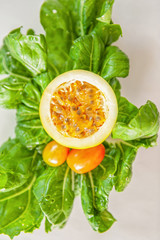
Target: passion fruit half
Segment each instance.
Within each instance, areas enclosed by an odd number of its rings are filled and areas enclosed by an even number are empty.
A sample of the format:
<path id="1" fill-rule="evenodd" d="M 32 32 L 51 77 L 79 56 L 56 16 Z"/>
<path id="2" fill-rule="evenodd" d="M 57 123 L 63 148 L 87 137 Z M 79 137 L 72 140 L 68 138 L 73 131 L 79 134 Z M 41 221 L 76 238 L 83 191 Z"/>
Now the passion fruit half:
<path id="1" fill-rule="evenodd" d="M 42 96 L 40 104 L 40 116 L 42 124 L 47 133 L 58 143 L 70 148 L 83 149 L 96 146 L 103 142 L 110 134 L 116 122 L 118 110 L 116 97 L 110 85 L 100 76 L 91 72 L 83 70 L 73 70 L 62 74 L 55 78 L 46 88 Z"/>

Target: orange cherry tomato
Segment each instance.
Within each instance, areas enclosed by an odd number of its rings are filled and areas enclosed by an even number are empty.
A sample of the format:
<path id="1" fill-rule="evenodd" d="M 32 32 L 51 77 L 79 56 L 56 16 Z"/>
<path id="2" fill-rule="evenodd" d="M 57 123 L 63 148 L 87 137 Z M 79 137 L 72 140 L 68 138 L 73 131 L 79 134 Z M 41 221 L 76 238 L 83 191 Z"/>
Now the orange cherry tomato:
<path id="1" fill-rule="evenodd" d="M 84 149 L 74 149 L 70 151 L 68 156 L 67 159 L 68 166 L 75 172 L 80 174 L 88 172 L 92 170 L 98 166 L 100 164 L 104 157 L 105 153 L 105 147 L 102 145 L 104 144 L 101 144 L 97 146 L 92 148 Z"/>
<path id="2" fill-rule="evenodd" d="M 43 159 L 45 162 L 47 164 L 54 167 L 58 166 L 64 163 L 67 158 L 69 152 L 69 148 L 66 147 L 61 145 L 55 141 L 50 141 L 52 142 L 49 142 L 46 146 L 43 151 Z"/>

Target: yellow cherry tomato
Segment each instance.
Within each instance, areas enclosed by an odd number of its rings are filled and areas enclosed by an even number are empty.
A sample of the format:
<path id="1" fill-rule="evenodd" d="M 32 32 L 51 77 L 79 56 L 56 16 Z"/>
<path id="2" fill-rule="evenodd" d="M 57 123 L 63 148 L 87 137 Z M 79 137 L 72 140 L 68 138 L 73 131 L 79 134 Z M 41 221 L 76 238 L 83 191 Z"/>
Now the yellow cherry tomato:
<path id="1" fill-rule="evenodd" d="M 64 163 L 67 158 L 69 152 L 69 148 L 66 147 L 61 145 L 55 141 L 50 141 L 52 142 L 49 142 L 46 146 L 43 151 L 43 159 L 45 162 L 47 164 L 54 167 L 58 166 Z"/>

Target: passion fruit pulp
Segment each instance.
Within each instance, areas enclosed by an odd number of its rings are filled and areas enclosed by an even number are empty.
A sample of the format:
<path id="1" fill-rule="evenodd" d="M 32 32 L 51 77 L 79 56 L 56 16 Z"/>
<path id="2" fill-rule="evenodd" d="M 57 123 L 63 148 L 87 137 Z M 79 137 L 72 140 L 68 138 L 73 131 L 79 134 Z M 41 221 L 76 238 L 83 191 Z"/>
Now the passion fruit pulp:
<path id="1" fill-rule="evenodd" d="M 67 137 L 84 138 L 89 136 L 98 131 L 98 130 L 104 123 L 106 119 L 108 114 L 108 110 L 107 105 L 104 109 L 105 102 L 104 99 L 104 95 L 94 86 L 86 82 L 77 80 L 61 84 L 55 92 L 53 93 L 50 106 L 51 116 L 53 123 L 61 134 Z"/>
<path id="2" fill-rule="evenodd" d="M 58 76 L 48 85 L 43 94 L 40 105 L 40 116 L 42 124 L 49 135 L 57 142 L 67 147 L 82 149 L 97 146 L 108 137 L 112 130 L 116 121 L 118 109 L 115 95 L 109 84 L 102 78 L 98 75 L 88 71 L 80 70 L 73 70 Z"/>

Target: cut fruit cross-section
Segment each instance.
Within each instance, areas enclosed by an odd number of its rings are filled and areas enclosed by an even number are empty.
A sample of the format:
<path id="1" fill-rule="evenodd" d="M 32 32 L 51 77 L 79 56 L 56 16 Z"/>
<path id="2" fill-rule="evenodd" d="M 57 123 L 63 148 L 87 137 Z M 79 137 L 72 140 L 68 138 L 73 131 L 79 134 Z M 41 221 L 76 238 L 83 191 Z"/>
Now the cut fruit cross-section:
<path id="1" fill-rule="evenodd" d="M 52 138 L 59 143 L 67 147 L 81 149 L 87 148 L 99 145 L 102 142 L 110 135 L 116 121 L 118 109 L 116 97 L 110 85 L 100 76 L 91 72 L 82 70 L 73 70 L 60 75 L 53 80 L 46 88 L 41 99 L 40 108 L 40 115 L 43 127 Z"/>

